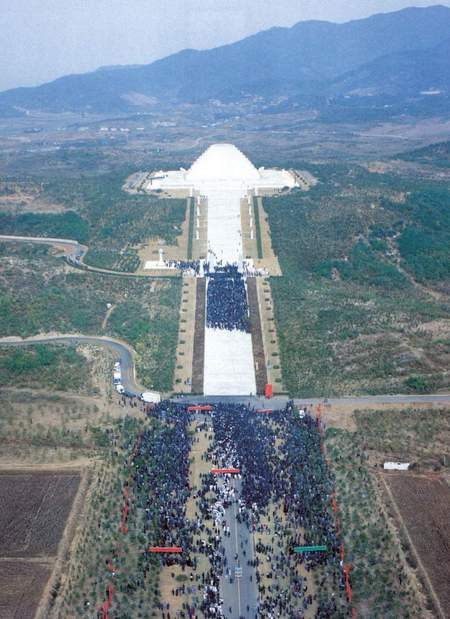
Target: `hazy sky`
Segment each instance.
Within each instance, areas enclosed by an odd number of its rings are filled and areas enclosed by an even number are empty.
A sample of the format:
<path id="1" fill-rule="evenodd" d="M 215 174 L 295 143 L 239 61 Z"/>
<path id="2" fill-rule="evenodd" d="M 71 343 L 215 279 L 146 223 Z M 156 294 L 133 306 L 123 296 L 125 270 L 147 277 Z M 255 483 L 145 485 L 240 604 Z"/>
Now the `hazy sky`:
<path id="1" fill-rule="evenodd" d="M 318 19 L 342 22 L 367 16 L 379 12 L 388 12 L 409 6 L 450 5 L 450 0 L 432 2 L 423 0 L 155 0 L 0 0 L 0 30 L 2 34 L 0 69 L 0 90 L 23 85 L 34 85 L 71 73 L 86 72 L 105 65 L 118 64 L 147 63 L 187 47 L 203 49 L 231 42 L 272 26 L 289 26 L 301 20 Z"/>

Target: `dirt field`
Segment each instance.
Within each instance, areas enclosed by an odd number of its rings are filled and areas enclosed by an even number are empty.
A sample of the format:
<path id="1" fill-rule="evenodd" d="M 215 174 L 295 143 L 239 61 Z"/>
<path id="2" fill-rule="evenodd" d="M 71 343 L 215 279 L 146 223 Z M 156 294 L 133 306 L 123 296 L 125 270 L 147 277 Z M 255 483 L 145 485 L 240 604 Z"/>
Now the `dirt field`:
<path id="1" fill-rule="evenodd" d="M 0 560 L 0 619 L 32 619 L 34 615 L 46 583 L 51 572 L 51 566 L 44 563 L 35 562 Z"/>
<path id="2" fill-rule="evenodd" d="M 55 554 L 80 481 L 79 473 L 42 472 L 29 474 L 21 473 L 0 472 L 0 529 L 2 533 L 0 540 L 0 555 L 8 557 L 29 557 L 46 556 Z"/>
<path id="3" fill-rule="evenodd" d="M 446 482 L 439 477 L 430 475 L 424 476 L 409 474 L 385 474 L 383 478 L 387 485 L 415 550 L 431 584 L 434 593 L 437 598 L 443 618 L 450 616 L 450 490 Z"/>
<path id="4" fill-rule="evenodd" d="M 12 470 L 0 472 L 0 619 L 20 618 L 25 619 L 34 617 L 55 562 L 59 543 L 62 537 L 80 482 L 80 475 L 78 471 L 49 471 L 29 472 Z"/>

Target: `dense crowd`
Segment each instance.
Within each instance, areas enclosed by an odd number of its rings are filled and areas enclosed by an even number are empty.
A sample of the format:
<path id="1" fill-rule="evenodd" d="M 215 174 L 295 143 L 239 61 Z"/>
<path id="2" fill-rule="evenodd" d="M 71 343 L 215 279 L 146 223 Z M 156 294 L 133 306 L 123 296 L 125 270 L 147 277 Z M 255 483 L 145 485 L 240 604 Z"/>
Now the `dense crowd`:
<path id="1" fill-rule="evenodd" d="M 217 260 L 215 259 L 210 262 L 203 259 L 198 259 L 194 260 L 164 260 L 165 265 L 171 268 L 179 269 L 184 275 L 192 277 L 203 277 L 217 270 L 219 271 L 231 266 L 238 268 L 236 264 L 232 265 L 221 260 Z M 245 259 L 240 266 L 240 270 L 245 277 L 252 277 L 267 276 L 268 272 L 266 268 L 256 268 L 254 265 L 252 260 L 246 261 Z M 70 257 L 76 259 L 73 255 Z"/>
<path id="2" fill-rule="evenodd" d="M 167 266 L 178 269 L 190 276 L 199 276 L 203 275 L 203 265 L 206 264 L 199 260 L 167 260 L 166 262 Z"/>
<path id="3" fill-rule="evenodd" d="M 320 566 L 322 582 L 334 582 L 339 595 L 343 596 L 342 566 L 339 561 L 339 544 L 332 515 L 329 508 L 332 489 L 332 483 L 320 446 L 320 437 L 316 421 L 308 415 L 300 417 L 289 403 L 283 411 L 276 411 L 269 416 L 262 416 L 243 405 L 221 404 L 217 413 L 213 416 L 214 442 L 209 455 L 218 466 L 242 468 L 241 496 L 233 498 L 239 502 L 238 520 L 247 524 L 256 541 L 254 558 L 249 563 L 255 570 L 259 596 L 259 617 L 302 617 L 304 612 L 314 605 L 316 617 L 340 617 L 337 601 L 333 598 L 319 601 L 316 592 L 312 590 L 309 573 Z M 293 553 L 293 547 L 315 545 L 326 545 L 327 552 Z"/>
<path id="4" fill-rule="evenodd" d="M 320 448 L 320 436 L 316 422 L 310 415 L 299 415 L 291 404 L 269 415 L 261 415 L 244 404 L 222 403 L 215 405 L 210 413 L 189 412 L 186 405 L 163 402 L 146 411 L 153 420 L 151 427 L 136 435 L 129 435 L 123 445 L 124 450 L 132 453 L 131 478 L 135 527 L 134 535 L 142 534 L 149 546 L 182 546 L 183 553 L 159 555 L 143 552 L 138 561 L 139 573 L 128 576 L 127 588 L 146 587 L 148 572 L 157 565 L 172 570 L 172 599 L 161 601 L 159 608 L 163 619 L 196 617 L 234 619 L 230 599 L 223 600 L 224 583 L 232 583 L 236 566 L 244 566 L 255 588 L 255 609 L 247 608 L 246 617 L 285 617 L 302 619 L 305 612 L 320 619 L 347 617 L 339 552 L 339 543 L 330 506 L 333 484 Z M 208 445 L 200 457 L 212 467 L 240 469 L 238 476 L 200 474 L 200 485 L 190 488 L 189 474 L 192 452 L 201 435 Z M 325 544 L 327 552 L 294 554 L 293 546 Z M 233 531 L 237 525 L 247 538 L 235 555 Z M 186 507 L 188 500 L 194 501 L 193 513 L 187 518 Z M 320 593 L 332 584 L 335 593 L 327 597 Z M 176 597 L 183 599 L 180 611 L 173 608 Z M 182 581 L 178 577 L 180 569 L 188 575 Z"/>
<path id="5" fill-rule="evenodd" d="M 227 265 L 210 273 L 208 278 L 207 295 L 207 326 L 215 328 L 230 330 L 250 331 L 249 312 L 245 282 L 242 274 L 235 265 Z"/>

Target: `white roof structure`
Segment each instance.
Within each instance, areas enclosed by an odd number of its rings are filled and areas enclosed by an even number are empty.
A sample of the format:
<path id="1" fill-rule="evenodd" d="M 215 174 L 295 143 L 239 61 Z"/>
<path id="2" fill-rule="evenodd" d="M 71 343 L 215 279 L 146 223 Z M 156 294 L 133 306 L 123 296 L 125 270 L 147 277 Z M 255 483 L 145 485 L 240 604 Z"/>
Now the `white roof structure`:
<path id="1" fill-rule="evenodd" d="M 168 171 L 159 171 L 153 174 L 143 186 L 150 191 L 154 190 L 195 189 L 204 194 L 204 185 L 231 183 L 241 188 L 243 195 L 249 190 L 280 189 L 287 187 L 291 188 L 298 185 L 293 174 L 287 170 L 256 168 L 248 158 L 234 145 L 225 143 L 210 145 L 188 170 L 183 169 Z"/>
<path id="2" fill-rule="evenodd" d="M 383 467 L 386 470 L 408 470 L 410 466 L 410 463 L 392 462 L 384 462 Z"/>
<path id="3" fill-rule="evenodd" d="M 209 147 L 194 163 L 186 174 L 186 180 L 191 183 L 215 180 L 235 180 L 243 182 L 256 182 L 260 180 L 260 174 L 256 168 L 244 154 L 233 144 L 215 144 Z"/>
<path id="4" fill-rule="evenodd" d="M 225 143 L 211 145 L 193 164 L 189 170 L 181 170 L 154 173 L 145 184 L 145 189 L 151 191 L 156 189 L 167 190 L 188 189 L 192 197 L 194 189 L 207 199 L 207 219 L 208 261 L 236 264 L 242 264 L 243 254 L 241 219 L 241 200 L 265 189 L 281 189 L 285 187 L 294 187 L 298 184 L 293 174 L 286 170 L 256 168 L 246 156 L 234 145 Z M 245 332 L 205 328 L 204 370 L 204 393 L 208 395 L 247 395 L 256 393 L 256 382 L 251 334 Z"/>

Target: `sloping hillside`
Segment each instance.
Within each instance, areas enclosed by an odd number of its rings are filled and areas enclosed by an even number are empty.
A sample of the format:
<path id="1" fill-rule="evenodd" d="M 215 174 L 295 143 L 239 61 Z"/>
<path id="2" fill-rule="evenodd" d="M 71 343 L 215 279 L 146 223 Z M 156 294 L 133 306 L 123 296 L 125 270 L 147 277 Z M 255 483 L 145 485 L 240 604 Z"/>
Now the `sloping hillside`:
<path id="1" fill-rule="evenodd" d="M 412 8 L 340 24 L 316 21 L 301 22 L 290 28 L 273 28 L 232 44 L 205 51 L 185 50 L 148 65 L 139 66 L 107 67 L 88 74 L 66 76 L 38 87 L 13 89 L 0 94 L 0 113 L 11 114 L 16 110 L 41 110 L 59 112 L 70 110 L 104 112 L 150 108 L 159 100 L 176 102 L 205 100 L 225 96 L 239 98 L 243 93 L 260 94 L 271 97 L 281 94 L 327 94 L 330 88 L 339 93 L 377 88 L 384 83 L 395 83 L 395 91 L 402 91 L 405 78 L 411 90 L 417 87 L 410 75 L 419 73 L 418 87 L 422 88 L 431 66 L 434 81 L 447 89 L 449 77 L 442 60 L 448 47 L 438 47 L 450 38 L 450 8 L 436 6 L 425 8 Z"/>

